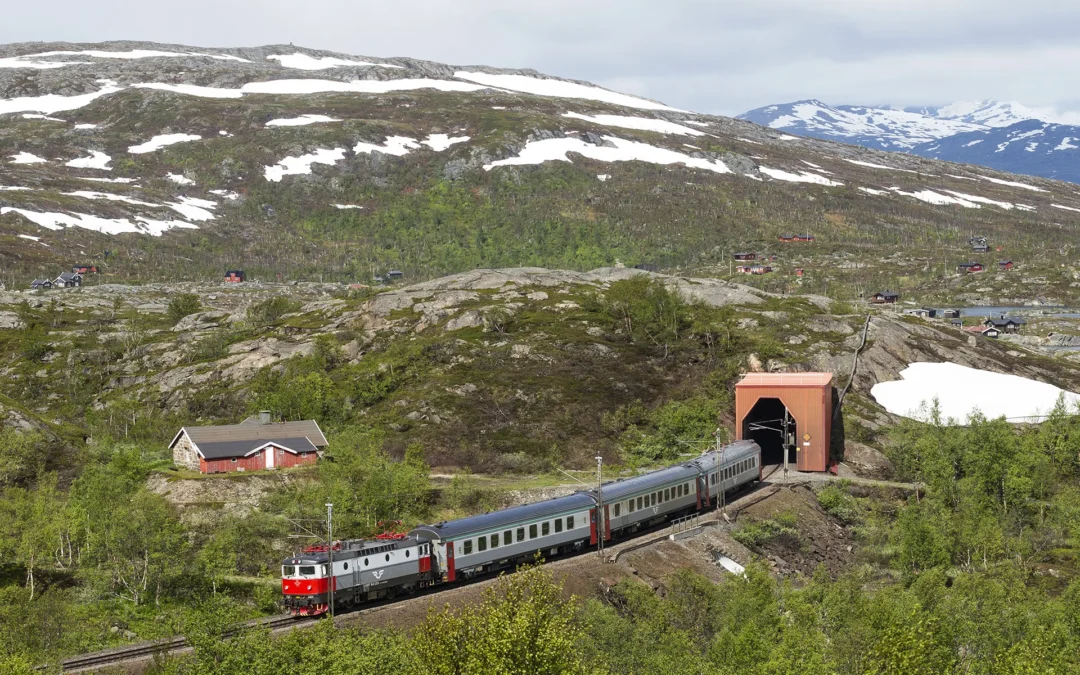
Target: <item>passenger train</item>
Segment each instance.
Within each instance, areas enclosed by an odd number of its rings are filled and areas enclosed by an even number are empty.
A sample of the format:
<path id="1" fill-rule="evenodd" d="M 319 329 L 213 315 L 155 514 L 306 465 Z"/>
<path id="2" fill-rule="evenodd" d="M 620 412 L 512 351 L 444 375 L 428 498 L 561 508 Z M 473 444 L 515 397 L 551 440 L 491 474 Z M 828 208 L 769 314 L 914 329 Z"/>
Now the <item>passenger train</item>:
<path id="1" fill-rule="evenodd" d="M 605 542 L 631 537 L 641 530 L 684 515 L 700 512 L 716 504 L 719 494 L 762 479 L 761 448 L 752 441 L 737 441 L 721 450 L 722 465 L 717 472 L 717 453 L 710 452 L 685 463 L 602 485 L 600 495 L 596 489 L 438 524 L 420 526 L 407 534 L 381 535 L 375 539 L 334 541 L 332 553 L 326 546 L 310 547 L 282 563 L 282 590 L 288 612 L 300 616 L 320 615 L 328 612 L 330 591 L 336 607 L 347 609 L 366 602 L 414 592 L 425 587 L 446 584 L 505 569 L 533 560 L 535 556 L 550 557 L 595 546 L 601 536 Z M 332 558 L 333 570 L 327 569 Z"/>

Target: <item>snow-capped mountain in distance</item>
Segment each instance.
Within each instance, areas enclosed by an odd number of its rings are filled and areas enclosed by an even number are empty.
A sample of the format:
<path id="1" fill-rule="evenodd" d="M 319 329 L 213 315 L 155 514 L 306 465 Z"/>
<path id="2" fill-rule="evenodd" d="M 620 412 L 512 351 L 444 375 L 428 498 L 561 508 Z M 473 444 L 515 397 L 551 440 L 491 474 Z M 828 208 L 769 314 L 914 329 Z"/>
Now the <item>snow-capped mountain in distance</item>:
<path id="1" fill-rule="evenodd" d="M 794 134 L 844 142 L 881 150 L 906 151 L 917 145 L 962 133 L 986 129 L 988 125 L 912 111 L 849 105 L 832 106 L 817 100 L 805 100 L 792 103 L 766 106 L 741 114 L 738 118 Z"/>
<path id="2" fill-rule="evenodd" d="M 994 128 L 1006 127 L 1029 120 L 1039 120 L 1049 122 L 1056 121 L 1043 114 L 1016 102 L 986 101 L 970 101 L 958 102 L 943 106 L 931 107 L 907 107 L 904 111 L 920 114 L 928 117 L 962 122 Z"/>
<path id="3" fill-rule="evenodd" d="M 743 114 L 739 118 L 793 134 L 837 141 L 880 150 L 903 152 L 946 161 L 979 165 L 1013 173 L 1080 182 L 1080 127 L 1056 123 L 1050 116 L 1015 102 L 969 101 L 934 107 L 910 107 L 900 110 L 887 107 L 831 106 L 815 99 L 786 104 L 766 106 Z"/>
<path id="4" fill-rule="evenodd" d="M 1080 183 L 1080 126 L 1056 124 L 1031 119 L 1002 128 L 963 133 L 916 146 L 911 149 L 911 153 L 930 158 L 984 166 L 1019 174 L 1024 174 Z"/>

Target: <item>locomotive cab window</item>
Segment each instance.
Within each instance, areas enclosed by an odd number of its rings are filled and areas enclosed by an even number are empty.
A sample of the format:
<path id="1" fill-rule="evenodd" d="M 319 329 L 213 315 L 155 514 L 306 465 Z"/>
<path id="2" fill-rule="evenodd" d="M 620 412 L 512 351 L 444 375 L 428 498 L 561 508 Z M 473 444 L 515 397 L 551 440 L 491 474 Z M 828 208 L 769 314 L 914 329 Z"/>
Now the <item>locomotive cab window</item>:
<path id="1" fill-rule="evenodd" d="M 295 566 L 283 566 L 282 573 L 283 577 L 290 577 L 296 574 L 296 570 Z"/>
<path id="2" fill-rule="evenodd" d="M 306 575 L 311 576 L 315 575 L 315 566 L 300 566 L 299 571 L 300 575 Z"/>

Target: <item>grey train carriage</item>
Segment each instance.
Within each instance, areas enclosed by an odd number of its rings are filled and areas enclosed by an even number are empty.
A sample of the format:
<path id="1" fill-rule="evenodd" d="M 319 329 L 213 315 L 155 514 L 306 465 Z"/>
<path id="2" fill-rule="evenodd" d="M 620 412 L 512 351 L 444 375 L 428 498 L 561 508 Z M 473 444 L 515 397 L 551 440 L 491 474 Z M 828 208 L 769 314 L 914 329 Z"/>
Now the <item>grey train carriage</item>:
<path id="1" fill-rule="evenodd" d="M 546 558 L 596 545 L 600 536 L 605 540 L 626 537 L 681 515 L 702 511 L 715 503 L 719 494 L 761 480 L 761 448 L 753 441 L 738 441 L 721 449 L 717 471 L 717 453 L 709 452 L 685 463 L 602 485 L 602 495 L 594 489 L 530 504 L 431 525 L 421 525 L 408 534 L 375 539 L 335 542 L 333 575 L 327 574 L 328 555 L 325 547 L 313 547 L 283 563 L 283 592 L 288 609 L 295 615 L 315 615 L 328 611 L 328 587 L 335 587 L 334 602 L 346 607 L 435 584 L 450 583 L 514 566 L 540 557 Z"/>

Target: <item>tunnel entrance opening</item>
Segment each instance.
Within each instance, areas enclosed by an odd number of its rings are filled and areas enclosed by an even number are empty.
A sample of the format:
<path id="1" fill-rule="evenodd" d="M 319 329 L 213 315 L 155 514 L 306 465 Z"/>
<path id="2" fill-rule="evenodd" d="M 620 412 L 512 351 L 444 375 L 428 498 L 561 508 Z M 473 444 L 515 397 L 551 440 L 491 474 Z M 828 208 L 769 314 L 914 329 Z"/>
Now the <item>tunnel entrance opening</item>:
<path id="1" fill-rule="evenodd" d="M 743 420 L 742 438 L 755 441 L 762 449 L 762 464 L 766 466 L 783 464 L 786 444 L 788 449 L 788 462 L 794 464 L 798 461 L 794 441 L 798 436 L 797 422 L 779 398 L 760 398 Z"/>

